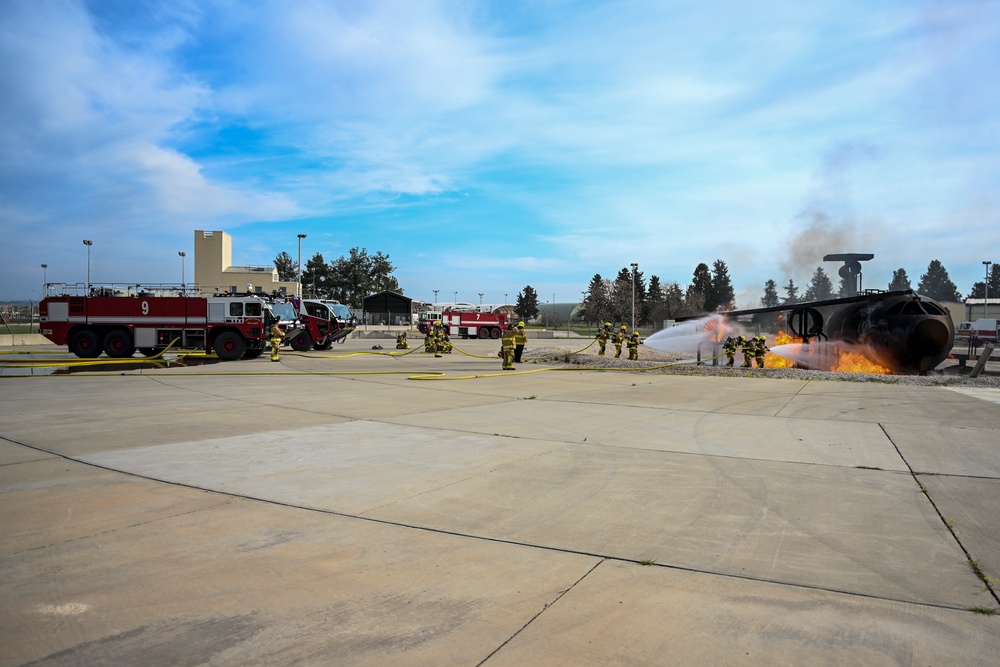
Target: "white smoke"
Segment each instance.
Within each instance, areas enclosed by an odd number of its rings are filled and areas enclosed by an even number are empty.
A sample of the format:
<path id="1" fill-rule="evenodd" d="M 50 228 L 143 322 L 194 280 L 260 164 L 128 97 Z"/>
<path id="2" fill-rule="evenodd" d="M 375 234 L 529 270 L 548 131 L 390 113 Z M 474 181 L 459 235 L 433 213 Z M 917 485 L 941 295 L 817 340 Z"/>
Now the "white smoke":
<path id="1" fill-rule="evenodd" d="M 679 354 L 695 355 L 700 349 L 703 354 L 708 353 L 714 345 L 720 345 L 729 336 L 747 335 L 748 331 L 733 321 L 719 315 L 711 315 L 694 320 L 687 321 L 657 332 L 644 340 L 643 344 L 657 350 Z"/>

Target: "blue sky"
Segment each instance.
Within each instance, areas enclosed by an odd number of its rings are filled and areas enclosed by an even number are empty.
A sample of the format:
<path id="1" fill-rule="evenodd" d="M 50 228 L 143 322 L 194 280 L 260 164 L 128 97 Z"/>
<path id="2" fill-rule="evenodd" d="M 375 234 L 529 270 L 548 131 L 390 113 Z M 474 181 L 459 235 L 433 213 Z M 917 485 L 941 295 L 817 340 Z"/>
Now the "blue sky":
<path id="1" fill-rule="evenodd" d="M 182 250 L 191 277 L 193 229 L 225 230 L 234 237 L 234 262 L 268 265 L 281 250 L 297 256 L 297 234 L 304 233 L 303 262 L 318 251 L 329 261 L 357 246 L 389 254 L 407 296 L 474 301 L 499 302 L 531 284 L 543 300 L 578 300 L 595 272 L 611 278 L 634 261 L 645 274 L 687 285 L 698 262 L 726 261 L 742 306 L 756 306 L 767 279 L 805 285 L 818 265 L 835 277 L 838 265 L 821 263 L 826 252 L 871 252 L 864 286 L 886 288 L 894 269 L 904 267 L 915 285 L 931 260 L 940 259 L 963 295 L 984 275 L 983 260 L 1000 260 L 1000 1 L 697 2 L 661 0 L 163 0 L 4 0 L 0 6 L 0 213 L 6 261 L 0 262 L 0 299 L 37 298 L 46 262 L 48 281 L 86 281 L 86 239 L 92 239 L 92 282 L 180 282 Z"/>

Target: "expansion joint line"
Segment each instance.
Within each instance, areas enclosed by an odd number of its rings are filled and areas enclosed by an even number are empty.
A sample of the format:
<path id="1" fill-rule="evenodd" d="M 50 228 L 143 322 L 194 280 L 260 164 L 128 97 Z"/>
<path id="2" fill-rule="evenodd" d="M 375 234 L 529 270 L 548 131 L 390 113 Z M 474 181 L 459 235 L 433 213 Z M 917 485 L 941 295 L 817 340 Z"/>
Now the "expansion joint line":
<path id="1" fill-rule="evenodd" d="M 969 565 L 975 575 L 983 584 L 984 590 L 988 591 L 995 601 L 1000 605 L 1000 596 L 991 583 L 991 580 L 982 573 L 975 559 L 956 534 L 954 528 L 946 518 L 932 498 L 928 489 L 922 485 L 916 473 L 887 431 L 884 424 L 880 422 L 879 427 L 896 450 L 901 460 L 907 467 L 912 477 L 942 522 L 966 557 Z"/>
<path id="2" fill-rule="evenodd" d="M 609 559 L 601 558 L 576 581 L 568 587 L 557 594 L 555 598 L 548 602 L 538 611 L 520 628 L 478 663 L 476 667 L 482 666 L 491 658 L 514 639 L 550 607 L 560 600 L 567 593 L 572 590 L 593 572 L 599 566 Z"/>

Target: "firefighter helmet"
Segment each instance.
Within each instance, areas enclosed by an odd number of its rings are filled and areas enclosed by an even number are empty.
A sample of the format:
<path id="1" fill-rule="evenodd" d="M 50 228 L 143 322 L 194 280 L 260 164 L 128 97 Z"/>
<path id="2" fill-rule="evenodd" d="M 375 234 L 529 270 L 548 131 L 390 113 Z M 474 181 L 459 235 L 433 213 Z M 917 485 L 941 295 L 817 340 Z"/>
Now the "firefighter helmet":
<path id="1" fill-rule="evenodd" d="M 626 325 L 622 325 L 621 328 L 623 330 L 627 330 L 627 326 Z"/>
<path id="2" fill-rule="evenodd" d="M 523 321 L 519 322 L 518 323 L 518 328 L 524 328 L 525 325 Z"/>

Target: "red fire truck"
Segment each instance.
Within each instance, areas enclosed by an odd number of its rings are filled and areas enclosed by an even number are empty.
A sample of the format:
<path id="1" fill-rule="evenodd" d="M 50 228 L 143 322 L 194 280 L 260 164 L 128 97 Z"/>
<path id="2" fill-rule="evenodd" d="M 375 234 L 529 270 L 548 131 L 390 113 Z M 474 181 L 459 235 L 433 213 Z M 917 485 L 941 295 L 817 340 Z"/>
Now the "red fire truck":
<path id="1" fill-rule="evenodd" d="M 204 297 L 198 296 L 158 296 L 156 292 L 138 292 L 134 295 L 125 295 L 113 287 L 101 287 L 90 290 L 91 296 L 60 295 L 47 297 L 40 304 L 40 332 L 56 345 L 69 345 L 69 351 L 81 358 L 97 358 L 102 351 L 112 358 L 129 358 L 138 350 L 146 356 L 152 356 L 176 340 L 179 347 L 212 350 L 224 361 L 258 357 L 264 352 L 269 327 L 273 317 L 267 305 L 261 298 L 253 296 Z"/>
<path id="2" fill-rule="evenodd" d="M 504 313 L 495 313 L 472 311 L 452 311 L 446 310 L 440 313 L 434 312 L 421 314 L 418 320 L 418 330 L 422 333 L 427 333 L 428 328 L 432 327 L 436 321 L 440 321 L 450 336 L 459 336 L 463 338 L 498 339 L 509 326 L 508 315 Z"/>

